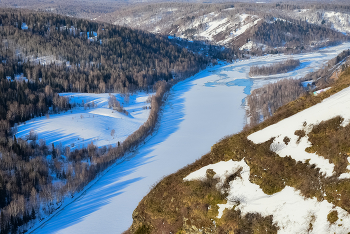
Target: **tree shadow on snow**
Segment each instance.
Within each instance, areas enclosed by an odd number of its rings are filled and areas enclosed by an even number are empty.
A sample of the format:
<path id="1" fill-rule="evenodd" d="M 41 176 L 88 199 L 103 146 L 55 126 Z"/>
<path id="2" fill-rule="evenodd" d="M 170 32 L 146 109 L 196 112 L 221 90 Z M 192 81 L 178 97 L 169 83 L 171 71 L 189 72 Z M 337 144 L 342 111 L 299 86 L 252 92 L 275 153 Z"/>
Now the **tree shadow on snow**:
<path id="1" fill-rule="evenodd" d="M 168 99 L 164 105 L 160 118 L 160 123 L 154 132 L 147 140 L 144 145 L 140 146 L 135 152 L 126 156 L 124 161 L 114 166 L 82 195 L 76 200 L 63 209 L 44 225 L 35 231 L 35 233 L 54 233 L 84 221 L 86 217 L 99 210 L 110 203 L 112 199 L 123 194 L 127 187 L 137 182 L 142 182 L 143 179 L 147 177 L 147 173 L 143 177 L 132 175 L 143 166 L 157 160 L 154 151 L 156 146 L 163 142 L 179 129 L 179 125 L 184 119 L 184 99 L 183 94 L 191 89 L 192 86 L 191 81 L 201 78 L 206 74 L 199 74 L 194 77 L 181 82 L 174 86 L 169 94 Z M 142 198 L 145 194 L 139 194 Z M 121 207 L 127 204 L 120 204 Z M 116 216 L 114 220 L 118 220 Z M 133 192 L 138 193 L 138 191 Z M 113 214 L 108 215 L 113 216 Z"/>

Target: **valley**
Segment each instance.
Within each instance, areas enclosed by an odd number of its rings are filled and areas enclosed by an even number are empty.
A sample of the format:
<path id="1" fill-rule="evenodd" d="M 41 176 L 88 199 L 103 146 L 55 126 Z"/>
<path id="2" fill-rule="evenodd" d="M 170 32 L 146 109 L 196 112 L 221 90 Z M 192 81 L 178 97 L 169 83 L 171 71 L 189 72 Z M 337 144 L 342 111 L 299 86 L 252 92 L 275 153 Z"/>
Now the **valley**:
<path id="1" fill-rule="evenodd" d="M 109 233 L 113 232 L 120 233 L 126 230 L 132 224 L 132 214 L 138 203 L 149 191 L 152 186 L 164 177 L 195 161 L 210 150 L 210 146 L 216 143 L 224 136 L 240 132 L 245 124 L 245 118 L 244 99 L 251 90 L 286 77 L 300 78 L 312 71 L 322 67 L 326 62 L 350 46 L 349 42 L 338 46 L 325 48 L 317 52 L 293 55 L 293 59 L 299 59 L 302 66 L 286 74 L 253 79 L 249 78 L 248 73 L 251 65 L 266 65 L 282 61 L 291 57 L 287 55 L 272 55 L 244 60 L 229 64 L 222 64 L 208 68 L 192 77 L 173 86 L 161 112 L 160 122 L 154 133 L 134 152 L 129 153 L 122 162 L 117 163 L 82 195 L 71 204 L 62 209 L 58 214 L 38 228 L 32 233 L 71 233 L 80 232 L 91 233 L 102 232 Z"/>
<path id="2" fill-rule="evenodd" d="M 350 5 L 347 1 L 337 0 L 331 3 L 322 1 L 289 3 L 272 0 L 265 2 L 239 2 L 165 1 L 104 0 L 44 1 L 0 0 L 0 234 L 47 233 L 119 233 L 128 234 L 175 233 L 179 234 L 284 233 L 345 233 L 349 230 L 350 192 L 349 98 L 350 72 Z"/>

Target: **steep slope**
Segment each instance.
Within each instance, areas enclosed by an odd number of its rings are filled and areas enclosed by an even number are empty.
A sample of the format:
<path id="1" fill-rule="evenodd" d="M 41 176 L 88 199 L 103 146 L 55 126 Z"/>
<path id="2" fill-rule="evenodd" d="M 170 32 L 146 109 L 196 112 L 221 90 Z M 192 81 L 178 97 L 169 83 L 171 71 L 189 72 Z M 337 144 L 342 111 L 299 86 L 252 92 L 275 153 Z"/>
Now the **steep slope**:
<path id="1" fill-rule="evenodd" d="M 350 146 L 348 142 L 350 86 L 350 69 L 348 68 L 328 90 L 316 96 L 306 95 L 282 107 L 271 117 L 259 125 L 235 135 L 226 137 L 212 147 L 212 151 L 194 163 L 165 178 L 152 188 L 150 192 L 139 204 L 133 215 L 134 223 L 127 233 L 160 233 L 164 232 L 181 233 L 247 233 L 346 233 L 350 231 L 350 187 L 348 159 Z M 303 153 L 304 158 L 296 157 L 296 151 Z"/>
<path id="2" fill-rule="evenodd" d="M 324 25 L 335 30 L 343 33 L 346 34 L 350 33 L 350 13 L 345 11 L 346 12 L 338 12 L 333 10 L 313 9 L 297 9 L 293 11 L 285 12 L 289 17 L 296 19 L 300 19 L 304 20 L 305 19 L 310 23 L 320 25 Z"/>

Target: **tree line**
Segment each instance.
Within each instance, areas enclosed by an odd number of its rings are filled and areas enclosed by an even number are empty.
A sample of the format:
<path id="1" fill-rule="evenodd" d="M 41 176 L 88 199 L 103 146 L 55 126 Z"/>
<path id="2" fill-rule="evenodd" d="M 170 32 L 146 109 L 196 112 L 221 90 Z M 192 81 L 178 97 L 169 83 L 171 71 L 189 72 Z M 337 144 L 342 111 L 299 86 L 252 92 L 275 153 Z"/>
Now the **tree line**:
<path id="1" fill-rule="evenodd" d="M 286 73 L 293 70 L 300 65 L 300 63 L 299 59 L 288 59 L 288 60 L 273 64 L 269 66 L 252 66 L 250 67 L 249 76 L 253 77 L 254 76 L 261 76 L 261 75 L 265 76 L 277 74 Z"/>
<path id="2" fill-rule="evenodd" d="M 251 94 L 246 98 L 246 102 L 248 107 L 247 112 L 247 117 L 249 121 L 248 126 L 254 126 L 269 117 L 273 115 L 278 108 L 296 99 L 307 92 L 305 90 L 301 85 L 299 80 L 297 80 L 290 78 L 292 79 L 284 79 L 280 81 L 266 85 L 261 88 L 253 90 Z"/>
<path id="3" fill-rule="evenodd" d="M 266 22 L 262 23 L 254 33 L 252 40 L 272 47 L 281 46 L 285 47 L 287 51 L 288 50 L 304 50 L 311 46 L 316 47 L 324 46 L 339 41 L 344 41 L 347 37 L 341 33 L 333 30 L 329 28 L 323 27 L 316 25 L 310 24 L 306 21 L 289 19 L 290 20 L 282 20 L 278 19 L 276 20 L 271 15 L 271 22 Z"/>

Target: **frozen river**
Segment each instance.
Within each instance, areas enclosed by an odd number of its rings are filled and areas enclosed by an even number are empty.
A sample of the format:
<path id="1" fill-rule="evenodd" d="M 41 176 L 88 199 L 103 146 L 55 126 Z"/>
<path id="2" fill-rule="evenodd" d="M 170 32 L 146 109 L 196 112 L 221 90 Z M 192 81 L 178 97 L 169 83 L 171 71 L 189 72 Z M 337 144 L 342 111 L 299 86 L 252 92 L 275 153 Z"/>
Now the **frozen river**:
<path id="1" fill-rule="evenodd" d="M 209 68 L 186 80 L 175 85 L 171 90 L 164 106 L 159 127 L 152 137 L 143 145 L 123 162 L 114 166 L 78 199 L 63 209 L 55 216 L 34 232 L 37 233 L 122 233 L 132 224 L 132 213 L 140 201 L 149 191 L 151 186 L 165 176 L 176 171 L 199 158 L 204 154 L 210 151 L 211 146 L 226 135 L 239 132 L 245 124 L 245 112 L 241 102 L 251 90 L 269 82 L 286 77 L 301 77 L 307 73 L 322 66 L 328 60 L 334 57 L 343 50 L 350 48 L 350 42 L 335 47 L 327 48 L 313 53 L 293 55 L 293 59 L 300 59 L 302 65 L 294 71 L 281 76 L 257 79 L 249 79 L 247 75 L 250 65 L 266 65 L 280 61 L 291 57 L 286 55 L 271 55 L 238 62 L 228 65 L 220 65 Z"/>

